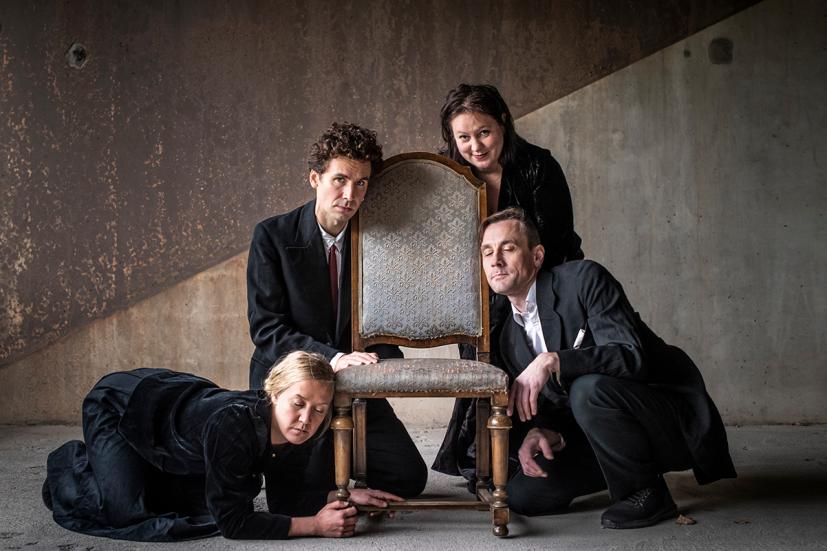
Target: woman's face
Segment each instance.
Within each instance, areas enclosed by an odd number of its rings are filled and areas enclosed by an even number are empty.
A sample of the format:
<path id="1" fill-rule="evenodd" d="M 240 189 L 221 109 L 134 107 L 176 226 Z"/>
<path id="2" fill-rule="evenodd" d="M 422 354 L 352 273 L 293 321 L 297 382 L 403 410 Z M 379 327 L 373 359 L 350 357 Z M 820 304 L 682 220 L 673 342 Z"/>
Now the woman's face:
<path id="1" fill-rule="evenodd" d="M 503 148 L 504 134 L 503 126 L 494 118 L 486 114 L 475 112 L 466 112 L 456 115 L 451 121 L 451 127 L 456 146 L 462 157 L 481 173 L 495 172 L 500 169 L 499 159 Z"/>
<path id="2" fill-rule="evenodd" d="M 273 399 L 273 424 L 272 439 L 274 444 L 285 443 L 300 444 L 312 437 L 324 422 L 333 397 L 333 383 L 329 382 L 310 379 L 296 383 Z"/>

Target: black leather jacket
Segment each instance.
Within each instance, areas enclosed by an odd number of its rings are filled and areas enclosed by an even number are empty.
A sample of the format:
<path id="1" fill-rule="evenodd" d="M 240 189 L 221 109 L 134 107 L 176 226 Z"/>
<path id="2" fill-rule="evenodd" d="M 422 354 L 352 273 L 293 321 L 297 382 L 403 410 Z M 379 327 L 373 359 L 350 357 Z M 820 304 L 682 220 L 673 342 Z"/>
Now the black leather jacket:
<path id="1" fill-rule="evenodd" d="M 574 230 L 572 202 L 567 182 L 561 167 L 548 150 L 539 147 L 521 140 L 514 162 L 504 166 L 498 206 L 498 210 L 510 207 L 519 207 L 525 210 L 527 214 L 537 225 L 545 252 L 544 269 L 549 269 L 567 260 L 582 259 L 581 239 Z"/>

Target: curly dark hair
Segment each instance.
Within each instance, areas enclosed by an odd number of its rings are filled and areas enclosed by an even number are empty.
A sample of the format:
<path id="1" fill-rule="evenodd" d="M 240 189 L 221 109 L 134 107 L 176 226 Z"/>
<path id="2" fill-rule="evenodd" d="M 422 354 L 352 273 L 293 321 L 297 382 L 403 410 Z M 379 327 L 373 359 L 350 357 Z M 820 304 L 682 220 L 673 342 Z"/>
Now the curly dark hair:
<path id="1" fill-rule="evenodd" d="M 340 123 L 334 122 L 311 147 L 311 151 L 308 163 L 309 169 L 321 174 L 326 170 L 330 160 L 336 157 L 345 157 L 359 161 L 369 161 L 371 165 L 371 173 L 375 174 L 381 167 L 383 159 L 382 148 L 377 142 L 376 132 L 350 123 Z"/>
<path id="2" fill-rule="evenodd" d="M 438 152 L 464 165 L 469 165 L 460 154 L 455 143 L 451 127 L 451 121 L 458 115 L 464 113 L 480 113 L 488 115 L 495 119 L 503 128 L 503 148 L 498 162 L 504 167 L 514 161 L 518 147 L 524 140 L 515 132 L 513 118 L 507 105 L 496 87 L 492 85 L 482 84 L 466 84 L 462 83 L 448 93 L 440 112 L 441 131 L 444 145 Z"/>

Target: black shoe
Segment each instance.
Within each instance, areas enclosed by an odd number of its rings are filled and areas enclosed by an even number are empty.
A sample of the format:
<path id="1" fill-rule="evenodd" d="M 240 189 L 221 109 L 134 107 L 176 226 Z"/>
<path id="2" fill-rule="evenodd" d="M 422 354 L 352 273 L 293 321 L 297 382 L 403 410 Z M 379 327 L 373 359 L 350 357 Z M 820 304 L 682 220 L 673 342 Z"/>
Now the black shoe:
<path id="1" fill-rule="evenodd" d="M 639 528 L 653 525 L 666 518 L 673 517 L 677 514 L 677 508 L 665 483 L 661 480 L 657 486 L 644 488 L 629 495 L 608 508 L 601 516 L 601 523 L 604 528 L 620 529 Z"/>

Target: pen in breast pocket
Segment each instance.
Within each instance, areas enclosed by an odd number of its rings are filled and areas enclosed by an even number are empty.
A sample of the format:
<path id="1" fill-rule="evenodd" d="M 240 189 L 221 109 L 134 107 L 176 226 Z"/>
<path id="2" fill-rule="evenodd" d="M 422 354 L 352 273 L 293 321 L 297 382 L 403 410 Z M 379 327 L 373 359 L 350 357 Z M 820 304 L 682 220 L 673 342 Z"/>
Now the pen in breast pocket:
<path id="1" fill-rule="evenodd" d="M 581 345 L 586 333 L 586 328 L 585 326 L 579 330 L 573 345 L 573 349 L 578 349 Z M 558 385 L 562 386 L 561 381 L 561 377 L 559 371 L 553 375 L 555 375 L 555 380 L 557 381 Z"/>
<path id="2" fill-rule="evenodd" d="M 578 349 L 581 345 L 585 336 L 586 332 L 586 328 L 585 326 L 579 330 L 574 342 L 573 347 L 573 349 Z"/>

